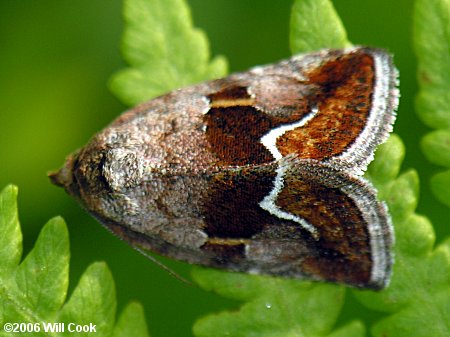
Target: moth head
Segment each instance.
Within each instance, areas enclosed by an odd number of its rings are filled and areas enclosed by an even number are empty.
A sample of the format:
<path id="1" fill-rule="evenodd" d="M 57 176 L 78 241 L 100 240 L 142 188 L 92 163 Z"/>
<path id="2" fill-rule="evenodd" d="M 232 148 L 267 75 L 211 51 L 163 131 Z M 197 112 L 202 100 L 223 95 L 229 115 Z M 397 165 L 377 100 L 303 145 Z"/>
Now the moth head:
<path id="1" fill-rule="evenodd" d="M 49 174 L 49 178 L 55 185 L 63 187 L 69 194 L 79 199 L 83 199 L 85 202 L 92 197 L 98 199 L 107 194 L 114 194 L 121 193 L 140 184 L 143 178 L 146 166 L 145 159 L 143 159 L 139 147 L 127 145 L 122 145 L 116 142 L 105 142 L 102 137 L 95 137 L 86 147 L 68 156 L 64 165 L 60 170 Z"/>
<path id="2" fill-rule="evenodd" d="M 80 194 L 76 191 L 78 190 L 76 184 L 74 184 L 73 169 L 75 158 L 79 156 L 77 152 L 71 154 L 67 157 L 65 162 L 62 168 L 56 171 L 53 171 L 47 174 L 52 183 L 57 186 L 62 187 L 71 195 L 75 195 Z"/>
<path id="3" fill-rule="evenodd" d="M 66 192 L 85 203 L 92 198 L 98 199 L 103 193 L 109 191 L 109 185 L 105 179 L 103 172 L 103 168 L 106 156 L 106 150 L 99 148 L 94 148 L 88 146 L 75 152 L 67 157 L 64 165 L 59 171 L 51 172 L 49 175 L 50 180 L 56 185 L 64 188 Z"/>

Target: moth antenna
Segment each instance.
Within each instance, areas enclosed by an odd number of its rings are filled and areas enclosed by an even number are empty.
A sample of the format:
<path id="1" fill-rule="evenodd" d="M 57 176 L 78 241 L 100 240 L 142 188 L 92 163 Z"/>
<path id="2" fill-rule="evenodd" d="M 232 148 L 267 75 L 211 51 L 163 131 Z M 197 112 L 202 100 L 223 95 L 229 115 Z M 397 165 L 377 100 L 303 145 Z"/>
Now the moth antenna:
<path id="1" fill-rule="evenodd" d="M 182 282 L 190 286 L 194 286 L 194 284 L 190 281 L 180 275 L 172 269 L 170 268 L 153 256 L 147 253 L 148 252 L 143 249 L 137 248 L 135 249 L 140 252 L 143 255 L 154 263 L 159 267 L 166 271 L 168 274 Z"/>

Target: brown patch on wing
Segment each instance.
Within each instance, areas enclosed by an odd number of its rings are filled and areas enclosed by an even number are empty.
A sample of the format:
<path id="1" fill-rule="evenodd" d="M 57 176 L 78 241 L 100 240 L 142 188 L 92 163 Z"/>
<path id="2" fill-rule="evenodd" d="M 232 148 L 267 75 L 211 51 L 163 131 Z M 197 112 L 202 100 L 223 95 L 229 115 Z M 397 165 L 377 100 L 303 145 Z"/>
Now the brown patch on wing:
<path id="1" fill-rule="evenodd" d="M 213 108 L 205 115 L 204 121 L 207 126 L 205 135 L 210 145 L 211 150 L 219 159 L 221 165 L 230 166 L 267 163 L 272 161 L 273 157 L 260 141 L 260 138 L 273 127 L 274 122 L 270 116 L 256 110 L 256 108 L 247 106 L 234 106 L 236 107 Z"/>
<path id="2" fill-rule="evenodd" d="M 211 238 L 240 239 L 248 239 L 261 232 L 265 226 L 274 223 L 274 217 L 259 206 L 259 202 L 273 189 L 273 181 L 276 175 L 275 171 L 268 169 L 255 170 L 250 168 L 241 170 L 230 170 L 215 174 L 211 179 L 208 189 L 208 194 L 203 202 L 205 227 L 203 231 Z"/>
<path id="3" fill-rule="evenodd" d="M 286 177 L 283 190 L 279 193 L 276 203 L 281 209 L 304 219 L 318 230 L 319 238 L 315 245 L 317 254 L 306 257 L 302 263 L 302 267 L 305 272 L 318 276 L 326 280 L 341 282 L 349 284 L 367 284 L 370 279 L 372 266 L 370 240 L 367 225 L 353 200 L 337 188 L 326 187 L 318 181 L 312 181 L 297 175 L 294 177 Z"/>
<path id="4" fill-rule="evenodd" d="M 249 95 L 247 88 L 240 85 L 227 85 L 217 92 L 207 95 L 212 108 L 203 116 L 206 127 L 205 135 L 210 145 L 210 149 L 219 159 L 218 165 L 232 166 L 269 163 L 274 159 L 271 153 L 261 142 L 261 138 L 271 130 L 285 124 L 292 123 L 299 120 L 310 111 L 308 100 L 304 99 L 306 89 L 297 80 L 290 79 L 290 85 L 281 86 L 288 79 L 268 76 L 260 89 L 262 79 L 251 88 L 255 90 L 255 99 Z"/>
<path id="5" fill-rule="evenodd" d="M 375 73 L 373 57 L 361 50 L 349 54 L 345 54 L 333 60 L 327 62 L 320 67 L 311 71 L 308 75 L 310 84 L 320 86 L 315 97 L 311 96 L 312 106 L 318 107 L 318 114 L 304 126 L 287 132 L 277 139 L 277 147 L 283 156 L 292 153 L 296 153 L 302 158 L 310 158 L 321 160 L 341 154 L 353 143 L 365 126 L 371 107 Z"/>

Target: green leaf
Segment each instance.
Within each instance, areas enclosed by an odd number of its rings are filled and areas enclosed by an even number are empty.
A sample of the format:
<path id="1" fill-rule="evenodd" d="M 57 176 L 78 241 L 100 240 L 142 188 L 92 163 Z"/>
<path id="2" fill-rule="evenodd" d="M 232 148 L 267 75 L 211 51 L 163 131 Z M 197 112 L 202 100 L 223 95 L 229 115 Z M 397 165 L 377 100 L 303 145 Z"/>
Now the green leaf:
<path id="1" fill-rule="evenodd" d="M 380 185 L 380 186 L 393 180 L 398 176 L 405 154 L 405 148 L 399 136 L 392 133 L 388 140 L 377 148 L 375 156 L 376 159 L 369 166 L 365 176 L 371 180 L 376 186 Z"/>
<path id="2" fill-rule="evenodd" d="M 425 137 L 422 138 L 422 150 L 429 161 L 437 165 L 445 166 L 450 168 L 450 130 L 439 130 L 432 132 L 428 133 Z"/>
<path id="3" fill-rule="evenodd" d="M 17 188 L 13 186 L 7 186 L 0 194 L 0 233 L 5 234 L 0 237 L 2 244 L 0 252 L 2 261 L 2 272 L 0 276 L 0 326 L 6 323 L 37 323 L 41 327 L 40 331 L 32 332 L 33 337 L 48 336 L 58 337 L 65 336 L 85 336 L 85 333 L 69 332 L 68 323 L 96 325 L 95 336 L 147 336 L 146 327 L 141 308 L 135 304 L 129 307 L 122 315 L 118 324 L 114 327 L 116 300 L 114 285 L 111 274 L 104 263 L 93 263 L 82 276 L 69 301 L 64 305 L 67 294 L 69 275 L 69 241 L 67 228 L 62 218 L 58 217 L 52 219 L 43 227 L 34 247 L 19 265 L 22 248 L 22 236 L 17 214 Z M 65 332 L 45 332 L 43 323 L 65 323 Z M 6 333 L 2 328 L 0 336 L 21 336 L 25 334 Z M 128 317 L 134 315 L 133 319 Z"/>
<path id="4" fill-rule="evenodd" d="M 384 294 L 385 304 L 391 307 L 393 302 L 400 306 L 399 300 L 407 299 L 408 301 L 403 301 L 401 308 L 390 316 L 382 320 L 374 326 L 372 332 L 374 336 L 419 337 L 437 336 L 447 337 L 450 329 L 450 241 L 448 240 L 431 253 L 427 254 L 418 259 L 410 258 L 404 258 L 396 265 L 395 272 L 400 275 L 393 280 L 393 286 Z"/>
<path id="5" fill-rule="evenodd" d="M 438 128 L 443 127 L 450 128 L 450 119 L 448 110 L 450 106 L 450 98 L 449 94 L 445 89 L 429 87 L 427 90 L 421 90 L 416 98 L 415 104 L 417 113 L 423 122 L 428 126 L 434 128 Z M 419 83 L 424 81 L 419 81 Z"/>
<path id="6" fill-rule="evenodd" d="M 69 245 L 67 228 L 62 218 L 58 217 L 52 219 L 43 227 L 34 247 L 17 269 L 15 273 L 16 289 L 16 298 L 20 298 L 23 303 L 35 313 L 33 314 L 43 318 L 50 318 L 48 315 L 57 310 L 63 303 L 67 294 L 69 270 Z"/>
<path id="7" fill-rule="evenodd" d="M 426 135 L 422 141 L 422 151 L 430 162 L 450 168 L 450 44 L 450 0 L 416 0 L 414 15 L 414 40 L 418 63 L 418 80 L 420 91 L 416 99 L 416 109 L 423 122 L 429 126 L 439 130 Z M 438 200 L 450 207 L 450 181 L 446 172 L 434 176 L 431 180 L 431 188 Z"/>
<path id="8" fill-rule="evenodd" d="M 141 304 L 135 302 L 131 302 L 123 311 L 119 318 L 114 330 L 112 337 L 124 337 L 128 336 L 139 337 L 144 337 L 148 336 L 147 331 L 147 327 L 144 314 L 143 308 Z"/>
<path id="9" fill-rule="evenodd" d="M 379 194 L 380 198 L 386 201 L 389 206 L 391 216 L 394 222 L 401 221 L 408 217 L 414 211 L 417 206 L 418 201 L 417 199 L 419 191 L 419 182 L 417 172 L 413 170 L 409 170 L 398 178 L 379 189 Z"/>
<path id="10" fill-rule="evenodd" d="M 336 330 L 332 333 L 327 336 L 328 337 L 340 337 L 359 336 L 365 336 L 366 334 L 366 330 L 364 324 L 359 321 L 354 321 Z"/>
<path id="11" fill-rule="evenodd" d="M 17 187 L 10 185 L 3 190 L 0 195 L 0 208 L 2 211 L 0 214 L 0 276 L 11 274 L 15 267 L 21 259 L 22 251 L 22 235 L 18 218 L 17 205 Z"/>
<path id="12" fill-rule="evenodd" d="M 242 337 L 265 336 L 329 336 L 335 323 L 343 304 L 345 292 L 343 287 L 327 284 L 315 284 L 308 282 L 302 282 L 271 277 L 255 276 L 237 273 L 230 273 L 200 268 L 194 268 L 192 275 L 195 281 L 206 290 L 213 290 L 225 297 L 246 301 L 238 311 L 228 312 L 207 316 L 197 321 L 193 328 L 196 336 L 202 337 L 213 336 L 218 337 L 225 336 Z M 364 329 L 361 323 L 354 322 L 340 331 L 342 336 L 364 336 Z"/>
<path id="13" fill-rule="evenodd" d="M 416 0 L 415 4 L 414 21 L 414 38 L 415 48 L 418 60 L 418 80 L 421 90 L 417 100 L 417 111 L 424 122 L 431 127 L 436 128 L 450 127 L 450 18 L 450 2 L 447 0 Z"/>
<path id="14" fill-rule="evenodd" d="M 0 302 L 3 306 L 2 322 L 39 322 L 51 319 L 65 299 L 68 283 L 68 274 L 69 246 L 67 228 L 61 218 L 54 218 L 47 223 L 42 230 L 34 247 L 21 264 L 10 265 L 10 273 L 2 275 L 0 282 Z M 20 225 L 17 220 L 17 208 L 16 204 L 17 188 L 13 187 L 7 187 L 2 192 L 0 198 L 4 201 L 0 207 L 0 214 L 6 220 L 2 225 L 1 231 L 5 224 L 15 222 L 15 229 L 14 233 L 17 237 L 9 236 L 13 242 L 21 241 Z M 23 247 L 9 246 L 11 255 Z M 3 252 L 8 255 L 8 249 Z"/>
<path id="15" fill-rule="evenodd" d="M 304 52 L 310 52 L 325 48 L 343 48 L 351 46 L 351 43 L 348 41 L 345 29 L 330 0 L 295 0 L 291 14 L 291 21 L 290 40 L 291 50 L 293 54 Z"/>
<path id="16" fill-rule="evenodd" d="M 450 170 L 448 170 L 435 174 L 431 179 L 431 188 L 434 193 L 439 200 L 444 204 L 450 207 Z"/>
<path id="17" fill-rule="evenodd" d="M 126 60 L 131 66 L 115 75 L 111 83 L 111 88 L 116 95 L 129 105 L 134 105 L 175 89 L 209 79 L 225 76 L 227 69 L 226 60 L 222 57 L 217 57 L 210 61 L 208 41 L 204 33 L 200 30 L 193 27 L 189 9 L 184 0 L 125 0 L 125 16 L 126 26 L 122 49 Z"/>
<path id="18" fill-rule="evenodd" d="M 95 263 L 90 265 L 81 278 L 71 297 L 61 310 L 58 320 L 66 323 L 75 322 L 79 324 L 85 324 L 94 323 L 96 326 L 96 335 L 103 336 L 109 336 L 112 332 L 112 328 L 114 324 L 114 317 L 116 309 L 116 298 L 114 282 L 110 272 L 105 263 Z M 78 335 L 67 331 L 63 336 L 74 336 Z"/>

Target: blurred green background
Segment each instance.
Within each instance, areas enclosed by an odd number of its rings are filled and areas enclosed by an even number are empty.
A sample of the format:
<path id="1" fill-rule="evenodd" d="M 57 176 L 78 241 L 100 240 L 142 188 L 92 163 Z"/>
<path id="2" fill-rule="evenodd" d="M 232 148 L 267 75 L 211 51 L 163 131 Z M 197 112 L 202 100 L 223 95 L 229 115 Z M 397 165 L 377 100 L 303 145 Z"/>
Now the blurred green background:
<path id="1" fill-rule="evenodd" d="M 110 234 L 91 218 L 61 189 L 50 185 L 46 173 L 61 166 L 66 155 L 85 144 L 90 137 L 126 109 L 108 90 L 107 84 L 112 74 L 124 66 L 119 49 L 123 23 L 121 17 L 122 0 L 0 0 L 0 188 L 11 182 L 19 186 L 19 212 L 24 234 L 25 253 L 30 250 L 43 224 L 54 215 L 62 215 L 68 223 L 71 242 L 71 290 L 89 263 L 99 260 L 106 260 L 115 277 L 120 311 L 130 299 L 137 299 L 144 305 L 151 336 L 189 336 L 195 318 L 212 311 L 235 307 L 236 303 L 230 302 L 179 281 Z M 353 43 L 388 48 L 395 56 L 395 60 L 401 74 L 401 101 L 398 120 L 395 130 L 406 143 L 407 151 L 404 169 L 417 168 L 421 179 L 421 196 L 418 211 L 429 216 L 434 223 L 439 241 L 450 234 L 449 210 L 438 203 L 428 189 L 428 178 L 439 169 L 426 162 L 418 146 L 420 139 L 428 130 L 420 122 L 414 112 L 414 96 L 417 90 L 415 78 L 416 61 L 412 48 L 412 0 L 335 0 L 334 4 L 347 29 L 350 39 Z M 228 57 L 231 71 L 244 70 L 253 65 L 273 62 L 289 56 L 288 31 L 291 0 L 189 0 L 195 25 L 205 30 L 210 39 L 212 55 L 222 54 Z M 374 319 L 350 297 L 341 319 L 353 316 Z M 188 277 L 190 266 L 163 259 L 161 260 L 180 274 Z"/>

